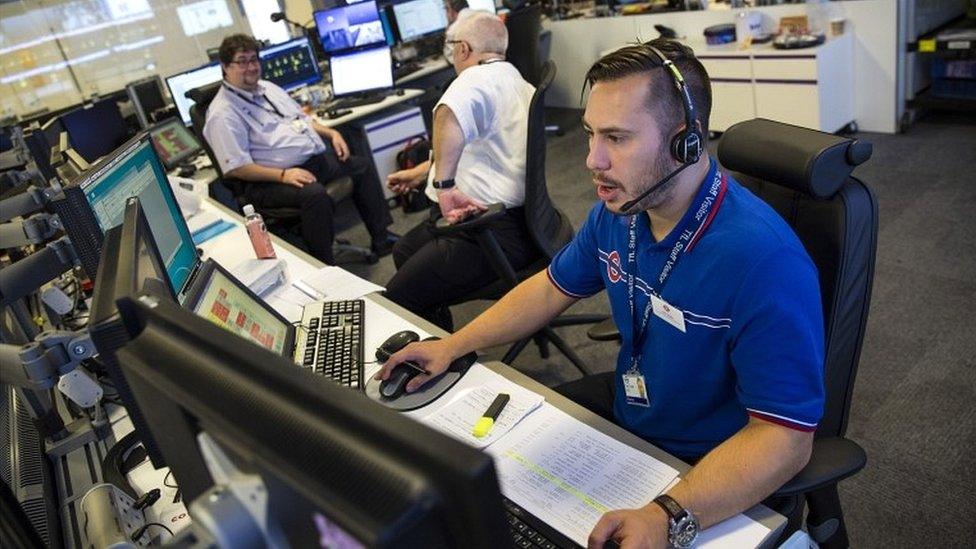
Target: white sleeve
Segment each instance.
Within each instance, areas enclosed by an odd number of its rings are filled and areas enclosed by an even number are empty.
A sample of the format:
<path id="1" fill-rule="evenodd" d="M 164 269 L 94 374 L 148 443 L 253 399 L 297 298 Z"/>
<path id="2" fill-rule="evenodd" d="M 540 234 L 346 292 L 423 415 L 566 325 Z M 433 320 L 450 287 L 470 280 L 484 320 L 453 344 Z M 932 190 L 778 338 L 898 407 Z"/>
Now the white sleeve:
<path id="1" fill-rule="evenodd" d="M 466 142 L 470 142 L 475 139 L 487 135 L 494 119 L 494 106 L 486 92 L 489 88 L 481 83 L 478 78 L 462 74 L 449 87 L 438 102 L 437 106 L 443 104 L 449 107 L 459 122 Z"/>
<path id="2" fill-rule="evenodd" d="M 242 166 L 253 163 L 249 147 L 248 127 L 239 117 L 232 114 L 219 113 L 212 116 L 208 116 L 203 133 L 223 174 Z"/>

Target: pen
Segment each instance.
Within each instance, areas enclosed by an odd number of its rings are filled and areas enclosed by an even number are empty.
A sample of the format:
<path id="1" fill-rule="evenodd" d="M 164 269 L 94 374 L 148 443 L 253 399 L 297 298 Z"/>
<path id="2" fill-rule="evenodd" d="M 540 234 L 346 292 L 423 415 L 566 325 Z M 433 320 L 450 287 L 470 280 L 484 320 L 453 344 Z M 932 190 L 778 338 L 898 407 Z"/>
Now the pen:
<path id="1" fill-rule="evenodd" d="M 494 421 L 498 418 L 510 399 L 510 395 L 500 392 L 480 419 L 478 419 L 474 426 L 472 433 L 476 438 L 482 438 L 488 435 L 494 425 Z"/>

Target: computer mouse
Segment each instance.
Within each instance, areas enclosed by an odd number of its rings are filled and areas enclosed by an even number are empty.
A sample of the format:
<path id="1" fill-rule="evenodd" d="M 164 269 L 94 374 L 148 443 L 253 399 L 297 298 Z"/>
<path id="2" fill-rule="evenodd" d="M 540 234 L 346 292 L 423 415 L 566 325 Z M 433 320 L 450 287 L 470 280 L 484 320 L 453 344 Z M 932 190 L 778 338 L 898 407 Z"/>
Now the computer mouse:
<path id="1" fill-rule="evenodd" d="M 391 372 L 388 378 L 380 383 L 379 390 L 381 397 L 388 399 L 395 399 L 404 394 L 407 385 L 410 380 L 421 373 L 420 367 L 410 361 L 396 365 Z"/>
<path id="2" fill-rule="evenodd" d="M 188 177 L 193 175 L 197 170 L 196 166 L 193 164 L 184 164 L 179 167 L 178 175 L 181 177 Z"/>
<path id="3" fill-rule="evenodd" d="M 420 336 L 415 332 L 408 330 L 403 330 L 392 335 L 377 348 L 375 355 L 378 362 L 384 363 L 395 353 L 409 344 L 420 340 Z"/>

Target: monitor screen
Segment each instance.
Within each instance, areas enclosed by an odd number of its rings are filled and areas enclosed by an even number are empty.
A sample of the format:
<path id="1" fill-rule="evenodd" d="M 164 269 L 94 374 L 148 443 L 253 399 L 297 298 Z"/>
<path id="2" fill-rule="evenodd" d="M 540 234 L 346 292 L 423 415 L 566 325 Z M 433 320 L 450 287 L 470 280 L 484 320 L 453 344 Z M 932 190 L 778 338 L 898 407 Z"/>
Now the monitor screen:
<path id="1" fill-rule="evenodd" d="M 324 51 L 331 53 L 367 46 L 386 43 L 387 39 L 383 29 L 375 0 L 372 0 L 331 9 L 316 11 L 313 16 Z"/>
<path id="2" fill-rule="evenodd" d="M 409 0 L 405 2 L 393 4 L 393 9 L 401 40 L 407 42 L 442 31 L 447 27 L 447 18 L 443 3 L 439 0 Z"/>
<path id="3" fill-rule="evenodd" d="M 496 6 L 494 0 L 467 0 L 469 9 L 473 10 L 490 12 L 491 13 L 496 13 Z"/>
<path id="4" fill-rule="evenodd" d="M 199 154 L 202 149 L 197 140 L 180 120 L 173 118 L 150 129 L 150 136 L 155 150 L 166 169 L 171 170 L 178 166 L 183 162 Z"/>
<path id="5" fill-rule="evenodd" d="M 290 325 L 284 318 L 275 314 L 237 280 L 232 280 L 229 274 L 212 261 L 208 260 L 207 264 L 198 276 L 201 286 L 189 300 L 186 305 L 196 314 L 216 324 L 237 335 L 260 345 L 279 355 L 290 353 L 291 349 L 286 348 Z"/>
<path id="6" fill-rule="evenodd" d="M 150 140 L 144 136 L 118 152 L 117 156 L 91 172 L 79 184 L 102 231 L 106 231 L 122 223 L 127 199 L 133 196 L 138 196 L 168 274 L 168 281 L 174 294 L 180 295 L 197 259 L 196 249 L 181 211 L 176 201 L 162 165 L 156 155 Z"/>
<path id="7" fill-rule="evenodd" d="M 307 37 L 297 39 L 265 48 L 259 52 L 262 70 L 262 78 L 271 81 L 286 90 L 290 90 L 306 84 L 314 83 L 320 80 L 318 65 Z"/>
<path id="8" fill-rule="evenodd" d="M 185 96 L 185 92 L 222 80 L 222 75 L 220 63 L 213 63 L 165 78 L 167 86 L 181 118 L 186 125 L 191 125 L 189 110 L 195 102 Z"/>
<path id="9" fill-rule="evenodd" d="M 336 97 L 367 91 L 393 88 L 393 78 L 391 49 L 387 46 L 333 56 L 330 61 L 330 70 L 333 92 Z"/>
<path id="10" fill-rule="evenodd" d="M 268 532 L 283 535 L 282 547 L 514 547 L 491 456 L 381 405 L 258 346 L 242 343 L 240 339 L 166 300 L 149 295 L 122 299 L 118 307 L 130 340 L 115 354 L 149 427 L 177 481 L 191 515 L 200 508 L 192 502 L 208 493 L 236 470 L 255 475 L 266 488 L 267 503 L 261 514 Z M 192 516 L 194 527 L 205 523 Z"/>
<path id="11" fill-rule="evenodd" d="M 71 145 L 87 162 L 93 163 L 103 156 L 108 155 L 125 142 L 128 136 L 128 130 L 115 99 L 109 98 L 79 108 L 62 115 L 59 118 L 68 134 Z"/>

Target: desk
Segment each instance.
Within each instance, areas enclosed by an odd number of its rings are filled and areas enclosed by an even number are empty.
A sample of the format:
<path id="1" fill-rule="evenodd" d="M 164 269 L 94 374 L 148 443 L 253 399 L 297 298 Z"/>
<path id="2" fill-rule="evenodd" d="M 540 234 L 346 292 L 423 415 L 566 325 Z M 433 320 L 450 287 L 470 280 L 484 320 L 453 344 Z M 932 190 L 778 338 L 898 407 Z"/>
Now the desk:
<path id="1" fill-rule="evenodd" d="M 572 402 L 557 393 L 506 365 L 498 362 L 484 364 L 489 369 L 522 386 L 542 395 L 548 402 L 581 422 L 674 468 L 683 474 L 688 471 L 690 467 L 647 442 Z M 392 333 L 404 329 L 410 329 L 444 337 L 447 333 L 377 294 L 371 294 L 365 297 L 367 322 L 364 337 L 364 344 L 367 349 L 375 348 Z M 230 268 L 251 254 L 240 218 L 212 201 L 207 201 L 203 207 L 219 214 L 240 226 L 240 230 L 226 232 L 203 245 L 205 254 Z M 275 243 L 279 257 L 287 261 L 289 274 L 292 278 L 305 276 L 324 266 L 319 261 L 277 239 Z M 745 514 L 770 530 L 762 544 L 768 545 L 777 539 L 786 522 L 785 518 L 758 504 Z M 158 485 L 165 471 L 151 471 L 152 478 Z M 294 318 L 294 312 L 280 311 L 290 318 Z M 366 373 L 375 372 L 379 367 L 374 365 Z M 142 483 L 139 489 L 149 489 Z"/>
<path id="2" fill-rule="evenodd" d="M 402 89 L 403 93 L 402 95 L 395 93 L 384 98 L 384 100 L 377 103 L 352 108 L 351 113 L 337 118 L 329 119 L 323 118 L 313 115 L 313 119 L 318 123 L 327 127 L 335 127 L 379 112 L 401 103 L 414 99 L 423 95 L 425 91 L 417 89 Z"/>
<path id="3" fill-rule="evenodd" d="M 452 66 L 446 59 L 441 56 L 437 56 L 428 59 L 420 65 L 420 69 L 409 74 L 401 78 L 396 80 L 395 85 L 400 86 L 446 69 L 452 68 Z"/>

